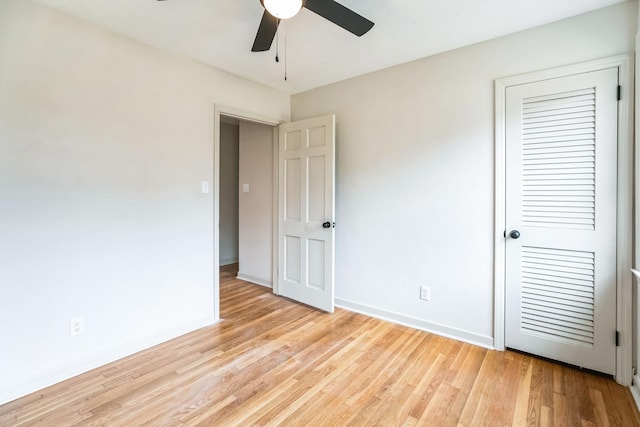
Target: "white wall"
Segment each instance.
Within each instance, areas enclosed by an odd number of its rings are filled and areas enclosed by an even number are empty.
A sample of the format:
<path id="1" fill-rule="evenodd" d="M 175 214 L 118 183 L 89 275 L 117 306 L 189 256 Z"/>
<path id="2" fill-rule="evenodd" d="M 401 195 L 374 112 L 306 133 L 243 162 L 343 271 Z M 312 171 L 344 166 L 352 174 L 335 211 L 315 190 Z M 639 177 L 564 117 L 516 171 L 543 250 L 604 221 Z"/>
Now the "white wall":
<path id="1" fill-rule="evenodd" d="M 289 120 L 289 96 L 177 56 L 170 55 L 24 1 L 2 0 L 0 9 L 0 403 L 213 321 L 214 209 L 213 193 L 201 194 L 200 181 L 213 181 L 213 124 L 214 102 L 240 110 Z M 69 337 L 69 318 L 85 316 L 85 334 Z"/>
<path id="2" fill-rule="evenodd" d="M 239 184 L 240 188 L 239 207 L 239 268 L 238 277 L 257 283 L 272 286 L 272 256 L 273 162 L 273 127 L 261 124 L 241 121 L 239 128 L 239 156 L 240 160 L 239 173 Z M 249 192 L 243 192 L 243 184 L 249 184 Z"/>
<path id="3" fill-rule="evenodd" d="M 488 346 L 493 345 L 493 284 L 494 122 L 493 81 L 498 78 L 634 51 L 634 39 L 637 22 L 637 2 L 628 2 L 588 14 L 352 79 L 292 96 L 292 120 L 337 113 L 336 294 L 338 304 Z M 419 285 L 431 286 L 431 303 L 419 300 Z"/>
<path id="4" fill-rule="evenodd" d="M 239 126 L 225 123 L 221 123 L 220 128 L 220 218 L 219 216 L 220 228 L 219 244 L 220 252 L 220 265 L 225 265 L 238 262 L 238 222 L 239 209 L 238 191 L 239 145 Z"/>

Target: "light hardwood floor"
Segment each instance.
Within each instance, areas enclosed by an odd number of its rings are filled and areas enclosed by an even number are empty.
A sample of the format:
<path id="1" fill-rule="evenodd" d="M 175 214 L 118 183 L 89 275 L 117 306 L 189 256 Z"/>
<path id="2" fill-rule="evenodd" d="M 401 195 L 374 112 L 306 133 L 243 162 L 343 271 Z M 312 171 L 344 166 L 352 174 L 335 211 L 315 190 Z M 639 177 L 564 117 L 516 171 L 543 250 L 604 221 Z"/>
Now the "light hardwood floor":
<path id="1" fill-rule="evenodd" d="M 239 281 L 232 270 L 226 268 L 221 275 L 223 322 L 194 332 L 35 393 L 0 407 L 0 426 L 44 425 L 48 426 L 95 425 L 122 426 L 178 426 L 182 425 L 225 426 L 275 425 L 294 426 L 414 426 L 485 426 L 536 425 L 575 426 L 640 426 L 640 418 L 629 391 L 612 380 L 517 353 L 493 351 L 342 310 L 330 316 L 272 295 L 269 289 Z"/>

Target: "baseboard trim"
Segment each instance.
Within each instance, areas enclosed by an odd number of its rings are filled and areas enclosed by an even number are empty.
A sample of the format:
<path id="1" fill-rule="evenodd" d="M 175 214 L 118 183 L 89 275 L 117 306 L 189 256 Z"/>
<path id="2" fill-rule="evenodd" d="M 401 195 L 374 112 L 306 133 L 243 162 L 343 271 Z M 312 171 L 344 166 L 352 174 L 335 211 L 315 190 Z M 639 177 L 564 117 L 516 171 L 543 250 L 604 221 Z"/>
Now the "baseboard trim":
<path id="1" fill-rule="evenodd" d="M 236 257 L 234 258 L 226 258 L 220 259 L 220 266 L 231 265 L 229 264 L 234 264 L 238 263 L 238 258 Z"/>
<path id="2" fill-rule="evenodd" d="M 172 339 L 204 327 L 217 323 L 213 316 L 190 322 L 141 339 L 122 344 L 112 348 L 83 358 L 44 372 L 35 375 L 23 381 L 0 387 L 0 405 L 4 404 L 73 377 L 113 362 Z"/>
<path id="3" fill-rule="evenodd" d="M 475 345 L 489 349 L 494 349 L 494 342 L 493 337 L 487 336 L 464 330 L 440 324 L 435 322 L 431 322 L 394 312 L 363 304 L 339 298 L 335 298 L 335 302 L 336 306 L 351 311 L 367 315 L 372 317 L 432 333 L 449 338 Z"/>
<path id="4" fill-rule="evenodd" d="M 272 283 L 270 280 L 266 280 L 255 277 L 254 276 L 246 275 L 240 272 L 238 272 L 237 277 L 238 279 L 255 284 L 270 288 L 272 288 Z"/>
<path id="5" fill-rule="evenodd" d="M 630 390 L 631 392 L 637 407 L 640 411 L 640 376 L 636 374 L 633 378 L 632 385 L 630 386 Z"/>

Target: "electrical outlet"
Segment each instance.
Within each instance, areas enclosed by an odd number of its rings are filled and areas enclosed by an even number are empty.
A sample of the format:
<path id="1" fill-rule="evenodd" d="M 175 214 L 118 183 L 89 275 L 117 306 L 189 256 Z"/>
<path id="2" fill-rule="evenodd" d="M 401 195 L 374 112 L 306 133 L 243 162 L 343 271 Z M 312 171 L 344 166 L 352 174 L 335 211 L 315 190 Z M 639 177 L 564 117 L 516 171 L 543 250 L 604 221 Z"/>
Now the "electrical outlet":
<path id="1" fill-rule="evenodd" d="M 70 336 L 75 336 L 83 333 L 84 331 L 84 318 L 82 317 L 74 317 L 76 318 L 71 318 L 69 322 L 69 330 Z"/>
<path id="2" fill-rule="evenodd" d="M 421 286 L 420 289 L 420 299 L 427 301 L 430 301 L 430 287 L 426 286 Z"/>

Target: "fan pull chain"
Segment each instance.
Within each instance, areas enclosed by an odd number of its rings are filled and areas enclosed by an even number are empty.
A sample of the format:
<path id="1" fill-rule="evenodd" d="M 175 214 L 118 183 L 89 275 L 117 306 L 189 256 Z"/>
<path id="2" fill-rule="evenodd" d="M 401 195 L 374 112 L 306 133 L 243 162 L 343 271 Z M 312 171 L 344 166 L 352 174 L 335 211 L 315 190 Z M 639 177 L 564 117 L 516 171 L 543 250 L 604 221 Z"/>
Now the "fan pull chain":
<path id="1" fill-rule="evenodd" d="M 275 62 L 280 63 L 279 52 L 279 46 L 280 30 L 284 31 L 284 80 L 287 81 L 287 38 L 286 25 L 283 21 L 279 20 L 280 25 L 278 27 L 275 38 L 276 43 L 276 47 Z"/>
<path id="2" fill-rule="evenodd" d="M 275 60 L 278 64 L 279 62 L 279 27 L 278 25 L 278 29 L 276 32 L 276 51 Z M 279 20 L 278 22 L 280 22 Z"/>

